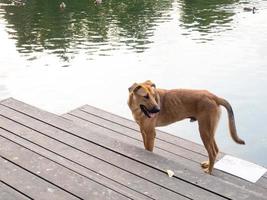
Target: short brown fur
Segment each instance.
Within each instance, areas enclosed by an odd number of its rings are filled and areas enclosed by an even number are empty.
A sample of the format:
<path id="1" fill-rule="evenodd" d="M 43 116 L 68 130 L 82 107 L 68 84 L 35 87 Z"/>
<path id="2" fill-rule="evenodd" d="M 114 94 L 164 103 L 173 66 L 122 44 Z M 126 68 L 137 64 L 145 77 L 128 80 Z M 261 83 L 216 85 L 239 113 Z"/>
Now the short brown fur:
<path id="1" fill-rule="evenodd" d="M 204 145 L 208 153 L 209 160 L 201 163 L 201 165 L 205 172 L 210 174 L 212 171 L 216 157 L 219 151 L 214 137 L 216 129 L 221 113 L 220 106 L 221 105 L 226 108 L 228 114 L 228 118 L 230 133 L 234 141 L 239 144 L 246 144 L 243 140 L 238 137 L 236 130 L 233 111 L 231 105 L 226 100 L 215 95 L 205 90 L 174 89 L 173 90 L 157 89 L 151 81 L 147 81 L 142 83 L 134 83 L 129 89 L 129 94 L 128 105 L 132 112 L 134 118 L 140 127 L 144 145 L 146 150 L 153 151 L 156 134 L 155 127 L 167 125 L 187 118 L 192 119 L 189 121 L 198 121 L 200 135 Z"/>

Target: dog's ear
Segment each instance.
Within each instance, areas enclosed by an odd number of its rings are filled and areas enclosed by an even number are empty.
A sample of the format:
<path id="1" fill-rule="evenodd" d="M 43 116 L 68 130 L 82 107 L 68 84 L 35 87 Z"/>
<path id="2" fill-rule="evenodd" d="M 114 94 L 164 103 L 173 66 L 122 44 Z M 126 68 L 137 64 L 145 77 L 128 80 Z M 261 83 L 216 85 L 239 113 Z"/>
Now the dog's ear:
<path id="1" fill-rule="evenodd" d="M 135 83 L 129 88 L 128 88 L 130 93 L 134 93 L 140 95 L 140 96 L 144 96 L 148 93 L 147 92 L 142 86 L 142 85 Z"/>
<path id="2" fill-rule="evenodd" d="M 141 85 L 137 86 L 134 90 L 135 94 L 136 94 L 140 96 L 146 96 L 147 94 L 147 90 L 143 88 L 145 87 L 143 87 Z"/>
<path id="3" fill-rule="evenodd" d="M 139 84 L 135 83 L 130 87 L 128 89 L 130 93 L 139 88 L 137 87 L 140 86 Z"/>
<path id="4" fill-rule="evenodd" d="M 148 80 L 144 83 L 151 86 L 152 87 L 156 88 L 156 85 L 150 80 Z"/>

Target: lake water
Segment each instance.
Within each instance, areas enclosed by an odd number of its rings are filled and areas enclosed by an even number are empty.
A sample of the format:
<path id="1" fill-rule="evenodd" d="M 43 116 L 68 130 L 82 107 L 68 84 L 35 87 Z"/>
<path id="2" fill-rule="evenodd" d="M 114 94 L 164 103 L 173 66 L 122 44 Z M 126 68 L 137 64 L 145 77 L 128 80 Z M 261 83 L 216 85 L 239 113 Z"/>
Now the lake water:
<path id="1" fill-rule="evenodd" d="M 39 1 L 35 0 L 26 0 L 22 3 L 0 0 L 0 99 L 13 97 L 56 114 L 61 114 L 84 104 L 89 104 L 128 118 L 133 118 L 127 106 L 128 87 L 135 82 L 139 82 L 149 79 L 154 81 L 159 88 L 186 88 L 207 89 L 220 96 L 224 97 L 232 104 L 235 114 L 238 133 L 246 142 L 245 146 L 235 144 L 229 136 L 225 110 L 223 109 L 222 117 L 216 136 L 220 150 L 262 165 L 267 166 L 267 88 L 267 1 L 261 0 L 250 1 L 224 0 L 208 0 L 202 1 L 182 0 L 103 0 L 102 4 L 96 6 L 92 0 L 81 0 L 77 1 L 65 0 L 66 8 L 60 10 L 59 5 L 62 1 L 52 0 Z M 189 119 L 162 129 L 174 134 L 201 143 L 196 123 L 189 123 Z M 243 7 L 257 7 L 256 13 L 244 12 Z"/>

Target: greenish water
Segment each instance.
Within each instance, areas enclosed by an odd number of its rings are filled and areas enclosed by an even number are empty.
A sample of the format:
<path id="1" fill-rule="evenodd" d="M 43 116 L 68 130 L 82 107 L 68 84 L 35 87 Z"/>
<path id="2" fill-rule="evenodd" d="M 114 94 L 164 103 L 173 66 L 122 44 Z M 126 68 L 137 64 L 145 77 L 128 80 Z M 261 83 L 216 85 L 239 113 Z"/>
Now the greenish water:
<path id="1" fill-rule="evenodd" d="M 34 0 L 28 0 L 21 4 L 10 1 L 0 0 L 0 35 L 1 39 L 0 54 L 0 100 L 11 96 L 54 113 L 61 114 L 84 104 L 89 104 L 110 111 L 128 118 L 132 118 L 126 103 L 127 99 L 127 88 L 134 82 L 138 82 L 150 79 L 154 81 L 158 87 L 167 88 L 186 88 L 207 89 L 227 99 L 232 104 L 235 114 L 238 133 L 246 142 L 246 146 L 241 146 L 234 143 L 229 137 L 226 116 L 224 111 L 217 133 L 217 140 L 222 151 L 267 166 L 267 126 L 266 122 L 267 112 L 266 102 L 267 96 L 266 88 L 267 84 L 267 2 L 263 0 L 248 1 L 218 0 L 207 0 L 203 1 L 189 0 L 103 0 L 103 4 L 95 5 L 93 0 L 65 1 L 66 9 L 59 9 L 61 1 L 51 0 L 40 1 Z M 164 130 L 176 135 L 201 143 L 198 132 L 196 123 L 190 123 L 186 120 L 164 128 Z M 256 13 L 244 12 L 243 7 L 257 7 Z"/>

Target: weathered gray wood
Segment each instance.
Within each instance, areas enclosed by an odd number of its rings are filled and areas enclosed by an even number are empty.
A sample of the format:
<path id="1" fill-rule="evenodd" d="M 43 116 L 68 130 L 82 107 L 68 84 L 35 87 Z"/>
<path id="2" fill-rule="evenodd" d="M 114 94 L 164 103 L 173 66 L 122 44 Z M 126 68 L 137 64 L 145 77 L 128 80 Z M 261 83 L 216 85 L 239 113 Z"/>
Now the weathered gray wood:
<path id="1" fill-rule="evenodd" d="M 112 122 L 103 119 L 98 117 L 96 117 L 80 110 L 75 110 L 71 112 L 71 115 L 79 117 L 88 121 L 96 124 L 99 126 L 116 131 L 116 132 L 121 134 L 135 139 L 141 142 L 142 143 L 141 135 L 140 132 Z M 164 150 L 170 153 L 176 154 L 176 152 L 179 153 L 179 157 L 180 156 L 198 163 L 199 167 L 199 163 L 207 159 L 207 156 L 199 153 L 196 153 L 192 151 L 165 141 L 160 139 L 155 142 L 157 148 Z"/>
<path id="2" fill-rule="evenodd" d="M 5 182 L 9 185 L 11 185 L 19 191 L 20 191 L 26 195 L 34 199 L 51 200 L 51 199 L 64 200 L 75 200 L 80 199 L 67 192 L 38 177 L 21 168 L 7 160 L 0 157 L 0 164 L 1 168 L 0 173 L 0 179 L 4 182 Z"/>
<path id="3" fill-rule="evenodd" d="M 144 149 L 143 144 L 143 142 L 134 138 L 129 137 L 119 132 L 121 130 L 113 130 L 110 128 L 106 128 L 91 122 L 87 121 L 85 122 L 90 125 L 85 125 L 85 126 L 94 132 L 98 132 L 114 139 L 117 140 L 121 141 L 125 143 L 139 147 L 143 149 Z M 176 162 L 183 163 L 188 169 L 197 171 L 201 173 L 204 172 L 200 170 L 200 166 L 199 162 L 194 161 L 186 158 L 186 157 L 178 155 L 179 154 L 174 154 L 171 152 L 161 148 L 159 148 L 156 146 L 155 150 L 154 148 L 154 153 L 156 153 L 165 157 L 171 160 L 178 161 Z M 76 118 L 72 115 L 65 115 L 63 116 L 69 118 L 67 119 L 72 119 L 72 120 L 80 125 L 84 124 L 81 120 L 80 118 Z M 208 158 L 204 159 L 204 157 L 202 161 L 207 159 Z"/>
<path id="4" fill-rule="evenodd" d="M 94 168 L 90 168 L 89 169 L 90 165 L 87 165 L 83 166 L 76 162 L 79 160 L 72 160 L 61 156 L 56 152 L 51 151 L 50 149 L 46 149 L 33 143 L 32 142 L 17 136 L 6 131 L 0 129 L 0 136 L 13 142 L 13 141 L 22 146 L 34 152 L 39 155 L 42 155 L 43 157 L 53 161 L 83 176 L 96 182 L 97 182 L 105 187 L 118 192 L 119 193 L 129 197 L 129 198 L 137 200 L 147 200 L 152 199 L 147 196 L 140 194 L 140 193 L 130 189 L 130 188 L 118 183 L 118 182 L 103 176 L 96 171 L 92 171 L 94 170 Z"/>
<path id="5" fill-rule="evenodd" d="M 202 197 L 205 198 L 208 196 L 212 199 L 220 199 L 218 196 L 187 183 L 176 179 L 169 179 L 166 174 L 135 161 L 131 159 L 118 154 L 112 151 L 108 151 L 104 148 L 87 141 L 81 139 L 43 123 L 22 115 L 22 114 L 10 111 L 5 113 L 5 108 L 0 106 L 0 114 L 8 115 L 18 122 L 27 126 L 31 126 L 31 129 L 15 123 L 10 120 L 0 117 L 0 121 L 4 123 L 7 130 L 33 142 L 43 147 L 59 154 L 63 157 L 68 158 L 84 166 L 89 166 L 90 168 L 98 173 L 111 178 L 134 189 L 150 196 L 156 199 L 160 199 L 164 198 L 171 199 L 184 199 L 183 195 L 196 198 Z M 41 133 L 40 128 L 44 131 L 47 136 Z M 120 145 L 120 142 L 115 142 L 115 145 Z M 39 133 L 38 131 L 33 129 L 39 129 Z M 0 134 L 3 134 L 0 129 Z M 183 193 L 188 190 L 186 194 Z"/>
<path id="6" fill-rule="evenodd" d="M 1 110 L 2 110 L 2 109 L 1 108 Z"/>
<path id="7" fill-rule="evenodd" d="M 51 183 L 69 192 L 79 198 L 84 199 L 96 200 L 100 199 L 113 200 L 123 200 L 130 199 L 122 195 L 117 192 L 103 186 L 98 183 L 78 174 L 77 173 L 62 166 L 50 160 L 12 142 L 0 136 L 0 152 L 2 157 L 9 160 L 22 168 L 26 169 L 32 174 L 50 182 Z"/>
<path id="8" fill-rule="evenodd" d="M 96 117 L 95 118 L 95 119 L 100 118 L 99 121 L 95 120 L 91 121 L 95 123 L 101 122 L 99 123 L 103 125 L 103 121 L 101 119 L 117 124 L 126 128 L 129 128 L 139 132 L 139 128 L 137 124 L 132 120 L 119 116 L 114 114 L 95 107 L 88 105 L 84 105 L 63 115 L 64 117 L 68 118 L 68 114 L 72 114 L 76 115 L 76 111 L 80 110 L 81 111 L 88 114 L 88 120 L 93 119 L 92 116 Z M 169 143 L 180 146 L 184 148 L 192 151 L 198 154 L 205 155 L 207 156 L 206 150 L 205 150 L 204 146 L 173 135 L 159 130 L 157 130 L 157 138 L 166 142 Z M 222 152 L 220 152 L 219 158 L 220 158 L 224 155 L 226 155 Z M 263 176 L 267 178 L 267 173 Z M 193 159 L 195 159 L 194 156 Z"/>
<path id="9" fill-rule="evenodd" d="M 3 200 L 30 200 L 32 199 L 28 197 L 17 191 L 0 181 L 0 199 Z"/>
<path id="10" fill-rule="evenodd" d="M 206 151 L 203 147 L 202 145 L 186 140 L 180 137 L 175 136 L 165 132 L 158 130 L 157 131 L 157 138 L 158 140 L 162 140 L 168 143 L 179 146 L 202 155 L 207 155 Z M 132 120 L 130 120 L 108 112 L 104 112 L 100 109 L 92 106 L 86 105 L 83 106 L 79 108 L 81 110 L 102 118 L 106 120 L 109 120 L 114 123 L 118 123 L 120 125 L 125 125 L 125 127 L 130 128 L 136 131 L 139 131 L 139 128 L 137 124 Z"/>
<path id="11" fill-rule="evenodd" d="M 142 140 L 138 140 L 134 137 L 124 135 L 126 132 L 132 135 L 140 135 L 135 133 L 133 133 L 129 130 L 121 129 L 119 125 L 111 126 L 107 122 L 106 120 L 101 120 L 101 122 L 98 121 L 99 118 L 95 116 L 74 110 L 69 114 L 63 114 L 64 117 L 73 121 L 83 126 L 88 127 L 92 130 L 98 131 L 106 135 L 115 139 L 118 139 L 126 143 L 132 144 L 137 146 L 143 148 Z M 172 149 L 170 152 L 169 149 L 171 149 L 168 144 L 162 144 L 160 149 L 157 143 L 154 152 L 164 156 L 172 160 L 181 162 L 185 165 L 190 169 L 201 173 L 200 165 L 197 159 L 199 157 L 194 156 L 194 154 L 188 154 L 183 151 L 179 151 L 179 149 Z M 255 189 L 254 185 L 242 179 L 223 172 L 215 169 L 213 174 L 218 177 L 222 179 L 233 183 L 239 185 L 245 185 L 253 190 Z M 257 182 L 256 184 L 264 188 L 267 188 L 267 185 L 264 179 Z M 186 155 L 189 159 L 195 162 L 190 162 L 186 161 L 182 158 L 181 158 L 179 154 Z M 178 152 L 175 154 L 171 153 L 173 152 Z M 103 130 L 108 128 L 108 131 Z M 204 160 L 208 158 L 203 158 Z"/>
<path id="12" fill-rule="evenodd" d="M 267 178 L 264 176 L 263 176 L 254 184 L 262 186 L 263 188 L 267 189 Z"/>
<path id="13" fill-rule="evenodd" d="M 95 107 L 89 105 L 85 105 L 78 108 L 72 111 L 74 111 L 79 109 L 80 110 L 93 115 L 96 117 L 98 117 L 111 122 L 130 128 L 134 130 L 139 131 L 139 129 L 138 125 L 134 121 L 114 114 Z M 207 155 L 207 153 L 203 145 L 198 144 L 182 138 L 178 136 L 173 135 L 163 131 L 157 130 L 157 138 L 166 142 L 169 143 L 180 146 L 186 149 L 193 151 L 202 155 Z M 220 158 L 225 154 L 221 151 L 218 157 Z M 267 173 L 266 172 L 263 176 L 267 178 Z M 263 187 L 266 184 L 262 184 Z M 71 110 L 71 112 L 68 113 L 72 113 L 72 112 Z"/>
<path id="14" fill-rule="evenodd" d="M 7 106 L 20 111 L 21 112 L 25 112 L 35 118 L 39 118 L 39 120 L 42 120 L 60 129 L 66 129 L 70 133 L 77 136 L 93 142 L 105 147 L 118 153 L 126 155 L 146 164 L 159 170 L 162 171 L 165 169 L 170 167 L 177 174 L 175 177 L 191 183 L 192 184 L 204 189 L 216 192 L 217 193 L 222 194 L 229 198 L 238 199 L 266 199 L 266 193 L 257 191 L 258 192 L 251 191 L 246 189 L 241 186 L 239 187 L 220 180 L 215 177 L 195 173 L 191 171 L 189 172 L 179 165 L 171 161 L 162 162 L 162 157 L 153 154 L 147 157 L 147 152 L 137 148 L 121 143 L 118 144 L 110 139 L 104 137 L 99 134 L 95 135 L 88 130 L 87 131 L 70 123 L 66 119 L 66 121 L 61 118 L 46 112 L 41 114 L 37 109 L 12 99 L 10 99 L 1 103 Z"/>

